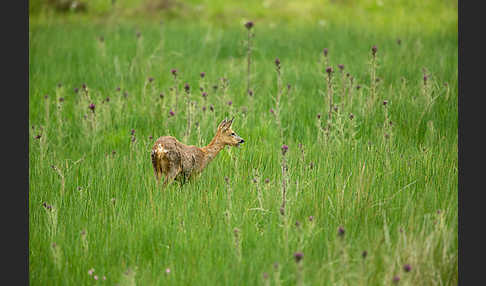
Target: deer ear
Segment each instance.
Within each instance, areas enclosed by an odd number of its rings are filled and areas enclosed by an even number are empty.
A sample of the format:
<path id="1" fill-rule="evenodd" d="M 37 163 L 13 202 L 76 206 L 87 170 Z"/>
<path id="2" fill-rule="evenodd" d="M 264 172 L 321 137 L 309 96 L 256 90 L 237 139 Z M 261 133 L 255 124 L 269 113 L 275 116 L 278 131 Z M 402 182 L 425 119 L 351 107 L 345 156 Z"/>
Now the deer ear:
<path id="1" fill-rule="evenodd" d="M 227 122 L 227 118 L 226 118 L 218 125 L 218 129 L 219 129 L 223 128 L 226 124 Z"/>
<path id="2" fill-rule="evenodd" d="M 228 123 L 228 127 L 232 125 L 234 118 L 233 116 L 232 118 Z"/>

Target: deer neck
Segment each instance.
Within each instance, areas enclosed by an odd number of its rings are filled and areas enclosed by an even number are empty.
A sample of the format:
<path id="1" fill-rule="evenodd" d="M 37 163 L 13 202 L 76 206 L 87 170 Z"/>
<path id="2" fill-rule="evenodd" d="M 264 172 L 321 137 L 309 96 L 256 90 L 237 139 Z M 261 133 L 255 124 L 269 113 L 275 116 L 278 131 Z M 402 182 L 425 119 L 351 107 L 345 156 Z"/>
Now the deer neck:
<path id="1" fill-rule="evenodd" d="M 214 159 L 219 152 L 224 148 L 226 144 L 223 143 L 220 139 L 217 133 L 216 135 L 207 146 L 201 148 L 203 151 L 205 155 L 205 162 L 204 166 L 205 166 Z"/>

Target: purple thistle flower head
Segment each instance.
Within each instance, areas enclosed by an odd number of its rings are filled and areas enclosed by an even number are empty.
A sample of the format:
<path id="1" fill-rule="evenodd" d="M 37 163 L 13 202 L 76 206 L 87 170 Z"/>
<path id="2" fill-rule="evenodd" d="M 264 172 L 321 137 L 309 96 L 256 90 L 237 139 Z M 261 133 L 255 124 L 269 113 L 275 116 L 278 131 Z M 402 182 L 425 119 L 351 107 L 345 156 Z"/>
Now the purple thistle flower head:
<path id="1" fill-rule="evenodd" d="M 299 227 L 300 226 L 300 222 L 298 221 L 296 221 L 295 224 L 296 227 Z"/>
<path id="2" fill-rule="evenodd" d="M 324 56 L 327 57 L 328 53 L 328 48 L 324 48 L 323 51 Z"/>
<path id="3" fill-rule="evenodd" d="M 270 180 L 267 178 L 265 180 L 266 185 L 267 184 L 268 184 Z"/>
<path id="4" fill-rule="evenodd" d="M 393 281 L 394 284 L 398 284 L 399 280 L 400 282 L 400 278 L 397 274 L 396 276 L 394 276 L 392 281 Z"/>
<path id="5" fill-rule="evenodd" d="M 308 218 L 310 222 L 313 222 L 314 218 L 314 216 L 309 216 L 309 218 Z"/>
<path id="6" fill-rule="evenodd" d="M 82 85 L 82 89 L 85 90 L 87 89 L 87 86 L 84 82 Z"/>
<path id="7" fill-rule="evenodd" d="M 428 77 L 425 73 L 423 77 L 424 84 L 426 84 L 428 79 Z"/>
<path id="8" fill-rule="evenodd" d="M 169 114 L 170 116 L 174 116 L 175 114 L 176 113 L 172 110 L 170 110 Z"/>
<path id="9" fill-rule="evenodd" d="M 252 90 L 248 90 L 248 94 L 251 96 L 253 96 L 253 91 Z"/>
<path id="10" fill-rule="evenodd" d="M 45 97 L 43 98 L 48 99 L 48 95 L 47 94 L 43 96 Z"/>
<path id="11" fill-rule="evenodd" d="M 110 98 L 108 97 L 104 100 L 107 102 L 111 101 L 110 100 Z"/>
<path id="12" fill-rule="evenodd" d="M 339 226 L 338 231 L 338 236 L 343 237 L 345 233 L 345 231 L 343 227 L 341 226 Z"/>
<path id="13" fill-rule="evenodd" d="M 362 87 L 359 85 L 357 85 L 356 88 L 358 90 Z"/>
<path id="14" fill-rule="evenodd" d="M 230 102 L 229 100 L 227 104 L 230 106 L 232 105 L 232 101 L 230 99 Z"/>
<path id="15" fill-rule="evenodd" d="M 185 83 L 184 88 L 185 92 L 188 93 L 189 93 L 190 89 L 190 87 L 188 83 Z"/>
<path id="16" fill-rule="evenodd" d="M 319 114 L 321 113 L 317 114 L 317 118 L 320 119 L 321 118 L 321 114 Z"/>
<path id="17" fill-rule="evenodd" d="M 296 252 L 295 254 L 294 252 L 294 257 L 296 261 L 296 263 L 298 263 L 302 260 L 304 255 L 303 254 L 302 252 Z"/>
<path id="18" fill-rule="evenodd" d="M 206 111 L 206 106 L 203 106 L 202 109 L 204 111 Z"/>
<path id="19" fill-rule="evenodd" d="M 132 129 L 130 133 L 132 135 L 136 134 L 135 133 L 135 129 Z"/>
<path id="20" fill-rule="evenodd" d="M 95 112 L 95 104 L 91 103 L 89 106 L 89 109 L 93 112 Z"/>
<path id="21" fill-rule="evenodd" d="M 326 70 L 326 74 L 327 72 L 329 76 L 333 71 L 332 67 L 327 67 Z"/>
<path id="22" fill-rule="evenodd" d="M 202 95 L 203 98 L 206 98 L 207 97 L 207 93 L 205 92 L 203 92 Z"/>
<path id="23" fill-rule="evenodd" d="M 149 77 L 148 80 L 150 83 L 155 79 L 153 77 Z"/>
<path id="24" fill-rule="evenodd" d="M 269 111 L 270 113 L 274 114 L 274 111 L 272 107 Z"/>
<path id="25" fill-rule="evenodd" d="M 174 77 L 178 76 L 177 75 L 177 70 L 175 69 L 171 69 L 171 72 Z"/>
<path id="26" fill-rule="evenodd" d="M 351 112 L 349 116 L 350 120 L 353 120 L 354 116 Z"/>
<path id="27" fill-rule="evenodd" d="M 119 87 L 117 87 L 116 90 L 118 92 L 122 89 Z"/>
<path id="28" fill-rule="evenodd" d="M 280 66 L 280 62 L 279 58 L 276 58 L 275 60 L 275 64 L 277 67 L 278 69 Z"/>
<path id="29" fill-rule="evenodd" d="M 251 21 L 249 21 L 245 23 L 245 27 L 249 30 L 254 26 L 254 23 Z"/>
<path id="30" fill-rule="evenodd" d="M 344 65 L 343 64 L 339 64 L 338 67 L 342 72 L 344 69 Z"/>
<path id="31" fill-rule="evenodd" d="M 383 104 L 385 107 L 388 103 L 388 101 L 386 100 L 385 101 L 384 99 Z"/>
<path id="32" fill-rule="evenodd" d="M 205 76 L 205 72 L 201 72 L 200 75 L 201 78 L 204 78 Z"/>
<path id="33" fill-rule="evenodd" d="M 74 92 L 77 93 L 78 93 L 79 89 L 80 88 L 75 87 L 77 88 L 74 88 Z"/>
<path id="34" fill-rule="evenodd" d="M 263 279 L 266 280 L 270 277 L 269 276 L 268 273 L 264 272 L 263 275 Z"/>
<path id="35" fill-rule="evenodd" d="M 286 145 L 282 145 L 282 149 L 281 147 L 282 151 L 282 155 L 285 155 L 288 150 L 288 146 Z"/>
<path id="36" fill-rule="evenodd" d="M 64 100 L 63 96 L 62 98 L 61 96 L 59 99 L 59 102 L 63 102 Z"/>
<path id="37" fill-rule="evenodd" d="M 410 272 L 411 270 L 411 265 L 409 264 L 405 264 L 403 268 L 405 272 Z"/>
<path id="38" fill-rule="evenodd" d="M 372 55 L 375 56 L 377 51 L 378 50 L 376 45 L 373 45 L 372 50 L 371 48 L 372 52 Z"/>
<path id="39" fill-rule="evenodd" d="M 41 134 L 39 134 L 35 136 L 35 139 L 40 139 L 41 138 Z"/>

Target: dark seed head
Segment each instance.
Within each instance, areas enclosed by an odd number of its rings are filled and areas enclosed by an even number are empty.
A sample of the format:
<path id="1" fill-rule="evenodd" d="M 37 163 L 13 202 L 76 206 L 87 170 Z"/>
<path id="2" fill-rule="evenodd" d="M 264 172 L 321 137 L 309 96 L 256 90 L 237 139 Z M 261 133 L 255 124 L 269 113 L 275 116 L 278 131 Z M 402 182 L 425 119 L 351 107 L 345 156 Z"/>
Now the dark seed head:
<path id="1" fill-rule="evenodd" d="M 93 113 L 95 110 L 95 104 L 91 103 L 89 106 L 89 108 Z"/>
<path id="2" fill-rule="evenodd" d="M 136 33 L 136 37 L 139 38 L 141 37 L 141 32 L 137 31 Z"/>
<path id="3" fill-rule="evenodd" d="M 344 65 L 343 64 L 339 64 L 338 67 L 342 72 L 344 69 Z"/>
<path id="4" fill-rule="evenodd" d="M 265 180 L 266 185 L 267 184 L 269 183 L 269 179 L 267 177 Z"/>
<path id="5" fill-rule="evenodd" d="M 200 75 L 201 78 L 204 78 L 205 76 L 205 72 L 201 72 Z"/>
<path id="6" fill-rule="evenodd" d="M 119 87 L 117 87 L 116 90 L 118 92 L 122 89 Z"/>
<path id="7" fill-rule="evenodd" d="M 385 101 L 384 99 L 383 104 L 385 107 L 388 103 L 388 101 L 386 100 Z"/>
<path id="8" fill-rule="evenodd" d="M 358 90 L 362 87 L 359 85 L 357 85 L 356 88 Z"/>
<path id="9" fill-rule="evenodd" d="M 303 258 L 303 253 L 301 252 L 296 252 L 295 254 L 294 252 L 294 257 L 297 263 L 299 263 Z"/>
<path id="10" fill-rule="evenodd" d="M 321 113 L 317 114 L 317 118 L 320 119 L 321 118 L 321 114 L 319 114 Z"/>
<path id="11" fill-rule="evenodd" d="M 174 77 L 178 76 L 177 75 L 177 70 L 176 69 L 172 69 L 171 72 Z"/>
<path id="12" fill-rule="evenodd" d="M 352 121 L 354 117 L 354 115 L 352 113 L 349 115 L 349 117 Z"/>
<path id="13" fill-rule="evenodd" d="M 411 267 L 410 264 L 405 264 L 403 268 L 405 272 L 410 272 L 411 271 Z"/>
<path id="14" fill-rule="evenodd" d="M 74 88 L 74 92 L 77 93 L 78 93 L 79 89 L 80 88 L 75 87 L 77 88 Z"/>
<path id="15" fill-rule="evenodd" d="M 362 258 L 365 259 L 366 258 L 368 253 L 367 252 L 365 249 L 362 253 Z"/>
<path id="16" fill-rule="evenodd" d="M 148 80 L 150 82 L 152 82 L 154 79 L 155 78 L 149 77 Z"/>
<path id="17" fill-rule="evenodd" d="M 213 112 L 214 110 L 214 106 L 212 103 L 209 108 L 211 109 L 209 110 Z"/>
<path id="18" fill-rule="evenodd" d="M 248 93 L 250 96 L 253 96 L 253 91 L 251 90 L 249 90 Z"/>
<path id="19" fill-rule="evenodd" d="M 327 67 L 326 70 L 326 74 L 327 72 L 329 76 L 333 71 L 332 67 Z"/>
<path id="20" fill-rule="evenodd" d="M 328 53 L 328 49 L 326 48 L 324 48 L 323 51 L 324 56 L 327 57 Z"/>
<path id="21" fill-rule="evenodd" d="M 372 50 L 372 55 L 375 56 L 378 49 L 377 49 L 376 45 L 374 45 L 371 50 Z"/>
<path id="22" fill-rule="evenodd" d="M 245 23 L 245 26 L 249 31 L 254 25 L 255 24 L 251 21 L 247 21 L 249 22 Z"/>
<path id="23" fill-rule="evenodd" d="M 206 106 L 203 106 L 202 109 L 204 111 L 206 111 Z"/>
<path id="24" fill-rule="evenodd" d="M 64 100 L 63 96 L 62 98 L 61 96 L 59 99 L 59 102 L 63 102 Z"/>
<path id="25" fill-rule="evenodd" d="M 275 60 L 275 64 L 277 67 L 278 69 L 280 66 L 280 62 L 279 58 L 276 58 Z"/>
<path id="26" fill-rule="evenodd" d="M 185 92 L 188 93 L 189 93 L 190 89 L 190 87 L 188 83 L 185 83 L 184 88 Z"/>
<path id="27" fill-rule="evenodd" d="M 296 227 L 300 227 L 300 222 L 298 221 L 296 221 L 295 224 Z"/>
<path id="28" fill-rule="evenodd" d="M 400 45 L 401 45 L 401 39 L 397 39 L 397 44 Z"/>
<path id="29" fill-rule="evenodd" d="M 314 216 L 309 216 L 309 218 L 308 218 L 310 222 L 313 222 L 314 218 Z"/>
<path id="30" fill-rule="evenodd" d="M 161 99 L 163 99 L 165 95 L 163 94 L 165 93 L 160 93 L 160 95 L 159 95 Z"/>
<path id="31" fill-rule="evenodd" d="M 135 129 L 132 129 L 130 133 L 132 135 L 136 134 L 135 133 Z"/>

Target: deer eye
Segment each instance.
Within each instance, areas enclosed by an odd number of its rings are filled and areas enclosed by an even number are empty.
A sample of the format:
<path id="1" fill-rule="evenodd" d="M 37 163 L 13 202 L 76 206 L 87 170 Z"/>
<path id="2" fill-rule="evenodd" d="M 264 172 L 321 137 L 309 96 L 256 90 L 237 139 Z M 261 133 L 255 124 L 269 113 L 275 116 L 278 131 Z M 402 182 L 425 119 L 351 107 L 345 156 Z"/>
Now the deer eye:
<path id="1" fill-rule="evenodd" d="M 230 134 L 233 136 L 235 136 L 235 133 L 233 132 Z"/>

